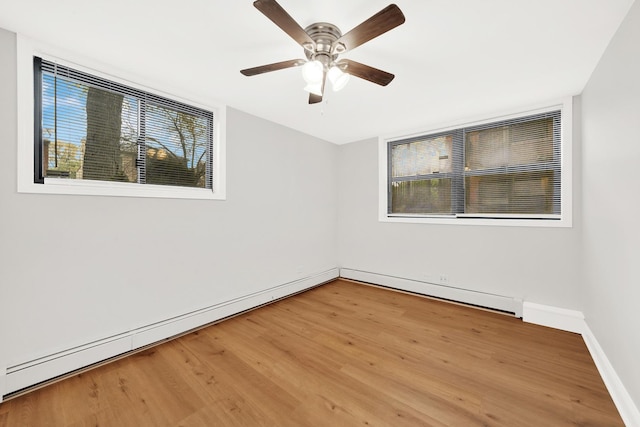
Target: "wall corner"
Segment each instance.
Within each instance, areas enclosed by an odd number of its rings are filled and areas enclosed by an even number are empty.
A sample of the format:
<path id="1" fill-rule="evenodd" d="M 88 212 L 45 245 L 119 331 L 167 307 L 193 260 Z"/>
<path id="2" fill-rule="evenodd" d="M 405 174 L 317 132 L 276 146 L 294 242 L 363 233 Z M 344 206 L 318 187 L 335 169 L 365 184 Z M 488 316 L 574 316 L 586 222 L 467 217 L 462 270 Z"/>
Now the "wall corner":
<path id="1" fill-rule="evenodd" d="M 582 334 L 585 328 L 584 316 L 582 312 L 551 306 L 533 303 L 525 301 L 523 307 L 522 317 L 524 322 L 530 323 L 562 330 L 570 332 Z"/>

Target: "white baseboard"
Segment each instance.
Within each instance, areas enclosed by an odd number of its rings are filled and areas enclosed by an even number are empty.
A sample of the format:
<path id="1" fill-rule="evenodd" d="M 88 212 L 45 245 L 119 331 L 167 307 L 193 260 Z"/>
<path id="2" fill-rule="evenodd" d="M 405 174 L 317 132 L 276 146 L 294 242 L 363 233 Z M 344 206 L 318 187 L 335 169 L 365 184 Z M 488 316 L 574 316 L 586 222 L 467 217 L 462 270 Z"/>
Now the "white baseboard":
<path id="1" fill-rule="evenodd" d="M 424 295 L 495 309 L 513 313 L 518 317 L 522 317 L 522 302 L 514 298 L 448 286 L 441 285 L 393 276 L 388 275 L 345 268 L 340 268 L 340 276 L 344 278 L 360 281 L 393 288 Z"/>
<path id="2" fill-rule="evenodd" d="M 116 336 L 107 338 L 43 357 L 38 359 L 12 366 L 7 368 L 5 395 L 26 387 L 32 386 L 44 381 L 52 379 L 67 373 L 124 353 L 132 350 L 130 333 L 124 333 Z"/>
<path id="3" fill-rule="evenodd" d="M 120 334 L 33 360 L 7 367 L 6 374 L 0 373 L 0 403 L 3 396 L 91 365 L 122 354 L 166 339 L 239 313 L 322 284 L 339 277 L 339 270 L 334 268 L 305 278 L 283 284 L 238 298 L 210 306 L 176 317 L 128 331 Z"/>
<path id="4" fill-rule="evenodd" d="M 523 321 L 562 330 L 582 334 L 585 326 L 584 316 L 580 311 L 571 310 L 550 306 L 533 303 L 525 301 L 523 305 Z"/>
<path id="5" fill-rule="evenodd" d="M 626 426 L 640 426 L 640 410 L 635 404 L 618 375 L 611 364 L 592 331 L 585 322 L 582 334 L 584 340 L 606 386 Z"/>

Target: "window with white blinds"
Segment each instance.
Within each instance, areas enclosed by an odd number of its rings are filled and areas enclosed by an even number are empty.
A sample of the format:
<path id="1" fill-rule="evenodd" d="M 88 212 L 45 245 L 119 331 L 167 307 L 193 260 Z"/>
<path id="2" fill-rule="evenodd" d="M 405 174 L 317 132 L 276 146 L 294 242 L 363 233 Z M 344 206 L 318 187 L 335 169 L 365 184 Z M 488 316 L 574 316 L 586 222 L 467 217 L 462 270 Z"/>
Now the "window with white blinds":
<path id="1" fill-rule="evenodd" d="M 213 189 L 214 119 L 212 112 L 96 76 L 36 57 L 34 61 L 35 91 L 35 110 L 34 183 L 44 183 L 49 178 L 72 180 L 85 180 Z"/>
<path id="2" fill-rule="evenodd" d="M 396 140 L 387 143 L 387 213 L 388 217 L 436 216 L 466 218 L 560 219 L 562 214 L 561 185 L 561 130 L 562 110 L 556 110 L 518 118 L 456 128 L 443 132 Z"/>

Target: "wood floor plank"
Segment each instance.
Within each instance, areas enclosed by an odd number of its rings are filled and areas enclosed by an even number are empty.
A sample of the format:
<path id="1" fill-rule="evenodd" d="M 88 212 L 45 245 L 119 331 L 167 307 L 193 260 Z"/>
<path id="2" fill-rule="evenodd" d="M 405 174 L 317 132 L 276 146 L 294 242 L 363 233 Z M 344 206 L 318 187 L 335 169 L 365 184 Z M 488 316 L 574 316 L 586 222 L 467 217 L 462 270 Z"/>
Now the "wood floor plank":
<path id="1" fill-rule="evenodd" d="M 338 280 L 72 377 L 0 404 L 0 427 L 31 426 L 75 427 L 90 426 L 394 426 L 624 426 L 580 335 L 529 324 L 510 316 L 360 284 Z"/>

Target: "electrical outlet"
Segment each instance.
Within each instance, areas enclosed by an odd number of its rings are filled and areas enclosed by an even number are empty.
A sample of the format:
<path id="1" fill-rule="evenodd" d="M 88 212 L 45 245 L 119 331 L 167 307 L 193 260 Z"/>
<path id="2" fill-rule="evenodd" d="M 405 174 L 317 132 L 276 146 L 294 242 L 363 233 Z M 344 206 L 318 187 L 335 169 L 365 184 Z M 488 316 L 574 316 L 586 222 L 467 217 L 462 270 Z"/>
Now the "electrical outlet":
<path id="1" fill-rule="evenodd" d="M 449 283 L 449 279 L 447 275 L 445 274 L 440 274 L 439 280 L 441 284 L 446 285 Z"/>

